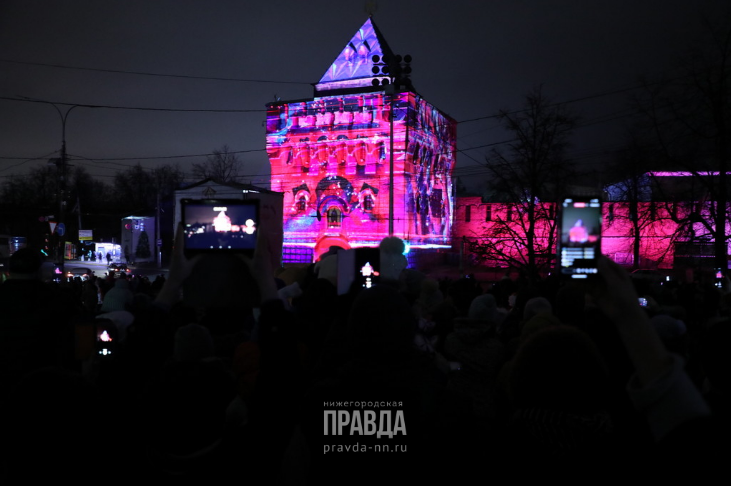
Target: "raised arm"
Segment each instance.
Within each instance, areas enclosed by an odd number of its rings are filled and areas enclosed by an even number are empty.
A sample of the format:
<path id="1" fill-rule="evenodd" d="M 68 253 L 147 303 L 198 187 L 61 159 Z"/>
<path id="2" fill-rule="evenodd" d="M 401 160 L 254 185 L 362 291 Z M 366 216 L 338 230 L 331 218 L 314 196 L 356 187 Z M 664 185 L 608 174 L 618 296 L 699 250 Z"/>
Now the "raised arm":
<path id="1" fill-rule="evenodd" d="M 681 425 L 698 418 L 710 416 L 710 410 L 697 389 L 684 369 L 684 361 L 678 356 L 672 354 L 667 350 L 652 326 L 648 317 L 638 304 L 638 296 L 628 275 L 623 269 L 606 257 L 601 257 L 599 264 L 599 277 L 593 292 L 596 304 L 606 314 L 616 327 L 637 372 L 628 385 L 628 392 L 637 409 L 645 415 L 651 430 L 656 440 L 660 440 Z"/>
<path id="2" fill-rule="evenodd" d="M 197 255 L 189 259 L 184 255 L 184 240 L 185 236 L 182 224 L 179 224 L 177 228 L 173 250 L 173 254 L 169 270 L 169 275 L 155 299 L 155 303 L 168 309 L 176 303 L 179 297 L 179 293 L 184 281 L 191 273 L 195 265 L 201 257 L 201 255 Z"/>
<path id="3" fill-rule="evenodd" d="M 652 326 L 647 315 L 638 304 L 638 297 L 631 280 L 626 271 L 606 257 L 601 257 L 599 264 L 599 280 L 594 290 L 594 299 L 597 305 L 612 321 L 619 333 L 634 365 L 640 384 L 644 385 L 651 382 L 668 371 L 672 364 L 672 358 Z"/>

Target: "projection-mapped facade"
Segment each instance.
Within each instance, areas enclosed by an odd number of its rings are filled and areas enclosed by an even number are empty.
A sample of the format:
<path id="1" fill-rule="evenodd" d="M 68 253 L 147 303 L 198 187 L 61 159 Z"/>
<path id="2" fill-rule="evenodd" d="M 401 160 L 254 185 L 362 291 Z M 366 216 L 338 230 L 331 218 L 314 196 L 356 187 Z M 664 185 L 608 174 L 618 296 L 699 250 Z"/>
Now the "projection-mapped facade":
<path id="1" fill-rule="evenodd" d="M 271 167 L 271 190 L 284 193 L 284 211 L 283 218 L 285 257 L 296 249 L 314 259 L 334 245 L 346 248 L 377 246 L 383 238 L 392 234 L 405 240 L 412 249 L 450 247 L 454 198 L 451 175 L 455 161 L 456 139 L 456 122 L 428 103 L 412 89 L 404 77 L 408 69 L 390 50 L 372 20 L 368 19 L 348 43 L 315 87 L 314 99 L 272 103 L 267 106 L 266 145 Z"/>

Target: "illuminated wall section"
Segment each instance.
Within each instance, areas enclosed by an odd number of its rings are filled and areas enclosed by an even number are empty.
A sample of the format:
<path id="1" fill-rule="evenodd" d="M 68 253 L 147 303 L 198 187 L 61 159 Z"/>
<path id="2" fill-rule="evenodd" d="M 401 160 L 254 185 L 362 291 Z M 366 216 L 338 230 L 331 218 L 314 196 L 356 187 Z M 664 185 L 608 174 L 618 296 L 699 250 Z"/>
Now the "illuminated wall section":
<path id="1" fill-rule="evenodd" d="M 527 241 L 525 237 L 528 226 L 526 218 L 520 212 L 522 205 L 503 203 L 483 203 L 481 197 L 459 197 L 457 201 L 457 207 L 455 211 L 454 236 L 453 240 L 456 246 L 468 255 L 471 264 L 498 267 L 520 266 L 528 263 Z M 555 222 L 539 218 L 534 229 L 535 233 L 534 247 L 538 253 L 555 255 Z M 543 202 L 537 211 L 555 214 L 555 204 Z M 537 263 L 548 264 L 544 259 Z"/>
<path id="2" fill-rule="evenodd" d="M 694 210 L 709 215 L 711 204 L 688 202 L 639 202 L 635 217 L 628 202 L 604 202 L 602 210 L 602 252 L 619 264 L 630 266 L 634 265 L 635 226 L 639 233 L 640 268 L 681 268 L 687 265 L 689 259 L 705 257 L 710 261 L 713 255 L 710 246 L 712 240 L 706 238 L 707 230 L 701 222 L 686 223 Z M 457 200 L 454 228 L 454 242 L 468 254 L 472 264 L 478 264 L 494 267 L 504 267 L 506 261 L 527 262 L 526 251 L 524 245 L 526 224 L 511 207 L 515 205 L 499 203 L 483 203 L 480 197 L 462 197 Z M 536 226 L 537 247 L 540 251 L 551 247 L 550 252 L 555 254 L 555 241 L 547 237 L 552 228 L 544 222 Z M 731 224 L 727 223 L 726 233 L 731 235 Z M 492 254 L 502 258 L 483 256 Z"/>
<path id="3" fill-rule="evenodd" d="M 284 193 L 284 247 L 312 248 L 316 257 L 333 245 L 349 248 L 378 245 L 389 233 L 389 220 L 393 217 L 393 234 L 407 241 L 414 249 L 432 247 L 450 247 L 453 207 L 452 173 L 456 147 L 456 123 L 413 92 L 407 91 L 390 94 L 392 86 L 373 87 L 372 55 L 388 53 L 370 18 L 353 38 L 316 86 L 316 95 L 313 99 L 269 104 L 267 109 L 266 146 L 271 166 L 271 190 Z M 389 190 L 391 165 L 393 165 L 393 211 L 390 204 Z"/>
<path id="4" fill-rule="evenodd" d="M 678 233 L 678 224 L 673 219 L 669 204 L 642 202 L 638 204 L 637 228 L 640 236 L 639 240 L 640 266 L 647 267 L 672 268 L 674 258 L 674 243 L 680 240 L 687 240 L 688 232 Z M 629 266 L 634 265 L 635 225 L 629 203 L 623 202 L 605 202 L 603 206 L 603 227 L 602 252 L 620 264 Z M 676 209 L 675 217 L 684 218 L 685 214 L 678 214 Z"/>
<path id="5" fill-rule="evenodd" d="M 129 257 L 129 263 L 135 262 L 154 261 L 156 257 L 155 238 L 155 217 L 133 216 L 129 216 L 122 219 L 121 232 L 121 245 L 123 258 Z"/>
<path id="6" fill-rule="evenodd" d="M 393 234 L 409 242 L 412 248 L 450 246 L 453 208 L 452 170 L 454 163 L 456 124 L 414 93 L 399 93 L 392 98 L 383 91 L 362 94 L 322 97 L 307 101 L 269 105 L 267 117 L 267 150 L 271 165 L 271 190 L 284 193 L 283 225 L 286 245 L 313 247 L 317 255 L 333 244 L 344 247 L 375 246 L 389 233 L 389 183 L 391 162 L 394 168 Z"/>

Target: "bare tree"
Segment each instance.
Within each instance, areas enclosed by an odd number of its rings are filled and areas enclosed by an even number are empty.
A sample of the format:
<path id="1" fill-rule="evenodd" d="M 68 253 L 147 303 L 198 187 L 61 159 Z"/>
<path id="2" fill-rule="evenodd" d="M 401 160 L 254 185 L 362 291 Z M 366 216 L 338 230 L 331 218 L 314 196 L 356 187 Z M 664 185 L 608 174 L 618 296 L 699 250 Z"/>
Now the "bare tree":
<path id="1" fill-rule="evenodd" d="M 158 196 L 163 197 L 169 196 L 183 183 L 183 174 L 179 168 L 175 166 L 166 165 L 152 169 L 147 169 L 138 164 L 124 171 L 117 174 L 114 180 L 114 192 L 117 210 L 128 213 L 139 213 L 152 210 L 156 207 Z"/>
<path id="2" fill-rule="evenodd" d="M 681 75 L 649 84 L 645 96 L 640 99 L 637 106 L 641 108 L 648 127 L 654 135 L 658 153 L 662 154 L 668 166 L 691 173 L 696 185 L 704 188 L 702 197 L 696 200 L 697 210 L 688 212 L 688 222 L 693 224 L 696 238 L 713 240 L 715 267 L 726 268 L 728 264 L 728 236 L 726 229 L 729 222 L 729 197 L 730 193 L 728 172 L 731 168 L 731 64 L 731 29 L 727 18 L 716 26 L 709 26 L 706 33 L 708 38 L 692 49 L 681 67 Z"/>
<path id="3" fill-rule="evenodd" d="M 117 209 L 123 213 L 141 213 L 145 211 L 149 211 L 152 207 L 150 203 L 155 200 L 156 193 L 151 173 L 138 163 L 138 164 L 116 174 L 114 180 L 114 193 Z"/>
<path id="4" fill-rule="evenodd" d="M 475 240 L 470 244 L 472 251 L 481 254 L 484 258 L 510 264 L 524 269 L 530 279 L 535 279 L 540 269 L 549 266 L 554 257 L 556 237 L 556 200 L 565 189 L 574 166 L 564 158 L 564 153 L 578 118 L 568 111 L 565 106 L 551 104 L 539 86 L 526 96 L 523 109 L 519 111 L 500 110 L 496 116 L 515 139 L 507 144 L 507 149 L 495 149 L 487 159 L 485 165 L 490 174 L 489 191 L 492 202 L 508 202 L 505 218 L 498 216 L 492 223 L 481 241 Z"/>
<path id="5" fill-rule="evenodd" d="M 657 205 L 653 199 L 652 182 L 648 172 L 652 166 L 652 153 L 642 141 L 638 131 L 629 131 L 628 140 L 624 147 L 614 153 L 608 169 L 605 173 L 605 179 L 618 181 L 605 186 L 605 190 L 608 195 L 607 203 L 608 211 L 604 223 L 609 230 L 614 229 L 627 234 L 631 240 L 632 267 L 636 269 L 641 267 L 641 249 L 643 236 L 654 224 L 657 214 Z"/>
<path id="6" fill-rule="evenodd" d="M 192 167 L 193 174 L 196 178 L 203 179 L 209 178 L 219 182 L 233 182 L 238 178 L 241 167 L 241 163 L 235 152 L 231 152 L 228 146 L 224 145 L 221 149 L 214 150 L 212 155 L 208 156 L 204 163 L 194 163 Z"/>
<path id="7" fill-rule="evenodd" d="M 169 165 L 163 165 L 152 170 L 152 175 L 154 186 L 160 197 L 166 197 L 170 196 L 183 184 L 185 177 L 179 166 Z"/>

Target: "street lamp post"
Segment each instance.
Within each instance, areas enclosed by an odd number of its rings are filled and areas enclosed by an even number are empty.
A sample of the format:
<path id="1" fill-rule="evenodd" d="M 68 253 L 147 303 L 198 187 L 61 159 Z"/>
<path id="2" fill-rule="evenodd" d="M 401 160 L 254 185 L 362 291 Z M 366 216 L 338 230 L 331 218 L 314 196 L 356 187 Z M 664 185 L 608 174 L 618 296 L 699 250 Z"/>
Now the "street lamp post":
<path id="1" fill-rule="evenodd" d="M 389 129 L 389 223 L 388 232 L 389 236 L 394 236 L 394 105 L 395 107 L 394 100 L 396 93 L 395 87 L 392 83 L 386 90 L 387 94 L 390 90 Z"/>
<path id="2" fill-rule="evenodd" d="M 409 77 L 411 70 L 411 55 L 403 56 L 397 55 L 392 60 L 385 56 L 374 55 L 372 59 L 373 65 L 372 71 L 374 78 L 372 82 L 373 86 L 385 85 L 385 93 L 389 99 L 389 203 L 388 232 L 389 236 L 394 236 L 394 220 L 395 216 L 394 201 L 395 194 L 394 187 L 394 118 L 395 100 L 401 88 L 412 89 Z"/>
<path id="3" fill-rule="evenodd" d="M 64 273 L 65 245 L 65 230 L 66 202 L 64 198 L 64 194 L 66 190 L 66 174 L 67 160 L 66 137 L 66 126 L 68 117 L 71 111 L 80 106 L 86 105 L 62 105 L 69 107 L 64 111 L 55 103 L 26 97 L 22 97 L 26 100 L 51 105 L 58 113 L 61 120 L 62 136 L 62 142 L 60 154 L 60 158 L 55 161 L 58 171 L 58 201 L 59 209 L 58 222 L 56 229 L 58 240 L 56 249 L 58 270 L 63 277 Z"/>
<path id="4" fill-rule="evenodd" d="M 55 103 L 50 103 L 56 110 L 60 117 L 62 125 L 62 138 L 61 155 L 58 168 L 59 174 L 59 189 L 58 193 L 59 205 L 59 219 L 57 228 L 65 228 L 66 209 L 66 203 L 65 199 L 66 185 L 67 152 L 66 145 L 66 125 L 68 117 L 71 111 L 81 105 L 71 105 L 64 113 Z M 59 253 L 58 260 L 58 267 L 63 277 L 64 273 L 65 249 L 65 229 L 58 235 L 58 249 Z"/>

